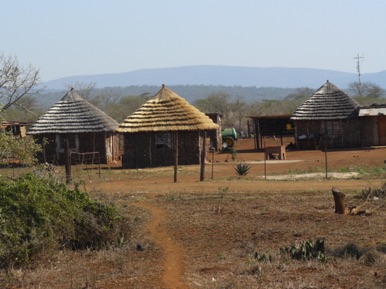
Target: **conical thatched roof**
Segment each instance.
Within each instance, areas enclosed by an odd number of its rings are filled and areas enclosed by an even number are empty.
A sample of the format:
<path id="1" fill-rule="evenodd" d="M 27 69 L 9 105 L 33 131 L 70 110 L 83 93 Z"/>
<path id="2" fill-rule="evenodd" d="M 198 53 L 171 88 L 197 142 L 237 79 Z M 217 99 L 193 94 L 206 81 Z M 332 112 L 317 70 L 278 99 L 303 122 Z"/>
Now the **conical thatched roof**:
<path id="1" fill-rule="evenodd" d="M 357 115 L 360 104 L 352 98 L 347 95 L 333 84 L 328 81 L 319 88 L 311 97 L 300 106 L 296 110 L 291 118 L 294 120 L 321 120 L 344 119 Z"/>
<path id="2" fill-rule="evenodd" d="M 107 132 L 113 132 L 118 127 L 118 123 L 101 110 L 90 103 L 83 98 L 72 89 L 62 98 L 62 99 L 55 104 L 32 125 L 27 133 L 31 134 L 66 133 L 84 133 Z"/>
<path id="3" fill-rule="evenodd" d="M 191 105 L 184 99 L 163 85 L 161 90 L 151 99 L 144 104 L 136 111 L 131 115 L 126 118 L 116 131 L 120 133 L 132 133 L 141 132 L 162 131 L 166 132 L 171 131 L 213 130 L 217 129 L 218 125 L 213 122 L 210 118 L 193 106 Z"/>

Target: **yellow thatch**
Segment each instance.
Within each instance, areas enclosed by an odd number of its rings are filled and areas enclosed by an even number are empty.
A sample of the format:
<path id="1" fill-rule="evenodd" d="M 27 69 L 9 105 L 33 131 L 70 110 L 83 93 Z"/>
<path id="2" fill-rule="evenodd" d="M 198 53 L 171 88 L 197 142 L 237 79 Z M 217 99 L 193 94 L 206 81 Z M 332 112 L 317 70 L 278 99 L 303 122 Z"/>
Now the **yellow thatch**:
<path id="1" fill-rule="evenodd" d="M 159 132 L 163 131 L 167 132 L 174 131 L 211 130 L 218 129 L 218 125 L 213 122 L 210 118 L 193 106 L 191 105 L 184 99 L 163 85 L 161 89 L 153 98 L 149 100 L 130 116 L 129 116 L 121 123 L 116 131 L 120 133 L 153 132 Z"/>

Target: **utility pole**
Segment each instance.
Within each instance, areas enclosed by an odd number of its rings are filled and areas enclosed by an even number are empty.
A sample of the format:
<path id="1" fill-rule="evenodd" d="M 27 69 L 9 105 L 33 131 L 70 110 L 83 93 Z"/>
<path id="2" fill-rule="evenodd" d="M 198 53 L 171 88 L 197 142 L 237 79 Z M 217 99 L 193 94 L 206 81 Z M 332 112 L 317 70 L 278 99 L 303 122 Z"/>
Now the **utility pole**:
<path id="1" fill-rule="evenodd" d="M 360 64 L 360 59 L 364 59 L 364 56 L 362 56 L 360 57 L 358 53 L 357 56 L 352 59 L 356 59 L 357 61 L 357 66 L 356 66 L 358 74 L 358 83 L 361 84 L 361 79 Z"/>

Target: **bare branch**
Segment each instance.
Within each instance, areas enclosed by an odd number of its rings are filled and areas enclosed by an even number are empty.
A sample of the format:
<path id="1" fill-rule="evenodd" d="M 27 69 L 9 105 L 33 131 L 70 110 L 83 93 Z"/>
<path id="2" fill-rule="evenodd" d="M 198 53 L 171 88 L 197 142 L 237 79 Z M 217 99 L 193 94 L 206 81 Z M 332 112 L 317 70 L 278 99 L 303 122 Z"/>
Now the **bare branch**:
<path id="1" fill-rule="evenodd" d="M 4 54 L 0 54 L 0 100 L 3 104 L 1 111 L 4 111 L 24 96 L 37 94 L 40 92 L 35 88 L 40 81 L 39 74 L 39 70 L 34 69 L 31 65 L 25 67 L 21 67 L 18 62 L 17 58 L 12 56 L 5 56 Z"/>
<path id="2" fill-rule="evenodd" d="M 40 116 L 39 115 L 32 111 L 28 108 L 21 104 L 17 103 L 15 103 L 15 106 L 17 106 L 30 113 L 36 116 Z"/>

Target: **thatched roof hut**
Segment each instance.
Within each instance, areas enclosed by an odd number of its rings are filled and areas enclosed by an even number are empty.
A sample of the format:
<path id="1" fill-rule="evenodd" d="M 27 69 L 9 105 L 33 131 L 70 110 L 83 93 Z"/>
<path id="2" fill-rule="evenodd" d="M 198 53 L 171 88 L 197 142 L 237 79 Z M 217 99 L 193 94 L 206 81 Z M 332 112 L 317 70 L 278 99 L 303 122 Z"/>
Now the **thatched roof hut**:
<path id="1" fill-rule="evenodd" d="M 81 153 L 85 153 L 98 152 L 102 163 L 104 163 L 114 158 L 114 146 L 113 137 L 115 130 L 118 126 L 118 123 L 101 110 L 90 103 L 72 89 L 60 100 L 56 103 L 33 124 L 29 129 L 27 134 L 32 135 L 43 143 L 43 138 L 47 139 L 49 143 L 45 148 L 45 153 L 46 161 L 52 161 L 63 162 L 64 144 L 64 140 L 70 141 L 70 148 L 72 152 Z"/>
<path id="2" fill-rule="evenodd" d="M 178 140 L 178 164 L 199 164 L 202 147 L 200 140 L 203 136 L 200 132 L 211 130 L 215 130 L 219 127 L 210 118 L 193 106 L 180 96 L 163 85 L 160 91 L 120 124 L 116 131 L 120 133 L 124 134 L 124 151 L 122 165 L 128 168 L 137 167 L 144 167 L 167 166 L 174 164 L 174 152 L 176 148 L 176 137 Z"/>
<path id="3" fill-rule="evenodd" d="M 310 98 L 297 108 L 291 118 L 295 124 L 295 135 L 297 139 L 297 145 L 299 149 L 314 149 L 323 146 L 327 146 L 331 148 L 346 147 L 352 147 L 359 146 L 360 142 L 360 124 L 358 118 L 358 113 L 360 104 L 341 90 L 331 82 L 327 81 L 324 85 L 319 88 Z"/>
<path id="4" fill-rule="evenodd" d="M 156 132 L 159 131 L 165 132 L 178 131 L 192 131 L 217 129 L 218 127 L 210 118 L 193 106 L 180 96 L 163 85 L 161 90 L 152 98 L 142 105 L 139 109 L 129 116 L 121 123 L 116 131 L 120 133 Z"/>
<path id="5" fill-rule="evenodd" d="M 291 118 L 293 120 L 329 120 L 346 119 L 350 117 L 357 117 L 360 105 L 357 101 L 350 97 L 336 86 L 328 81 L 323 85 L 307 100 L 300 106 L 297 109 L 293 114 Z"/>

